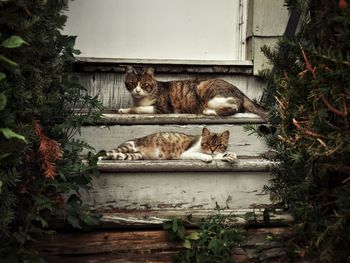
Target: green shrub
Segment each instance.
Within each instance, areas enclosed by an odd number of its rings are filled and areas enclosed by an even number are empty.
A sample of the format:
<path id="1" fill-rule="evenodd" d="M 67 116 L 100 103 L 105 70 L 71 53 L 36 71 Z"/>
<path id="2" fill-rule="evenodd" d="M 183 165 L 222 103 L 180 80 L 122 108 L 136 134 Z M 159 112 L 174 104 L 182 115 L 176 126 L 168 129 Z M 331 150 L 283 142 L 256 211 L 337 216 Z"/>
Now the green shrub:
<path id="1" fill-rule="evenodd" d="M 74 55 L 80 51 L 74 49 L 75 37 L 62 35 L 61 31 L 67 18 L 61 13 L 66 7 L 66 1 L 24 0 L 0 1 L 0 258 L 6 261 L 21 262 L 28 260 L 36 262 L 38 255 L 26 247 L 27 243 L 38 233 L 51 233 L 49 220 L 52 215 L 63 215 L 71 225 L 79 228 L 96 223 L 99 216 L 89 210 L 87 206 L 82 204 L 79 195 L 80 187 L 90 189 L 92 176 L 97 173 L 96 160 L 92 154 L 88 156 L 88 165 L 82 164 L 79 155 L 85 148 L 91 149 L 86 143 L 71 138 L 85 121 L 91 121 L 99 117 L 100 104 L 97 99 L 87 95 L 83 87 L 70 75 Z M 84 113 L 77 115 L 74 110 L 85 109 Z"/>

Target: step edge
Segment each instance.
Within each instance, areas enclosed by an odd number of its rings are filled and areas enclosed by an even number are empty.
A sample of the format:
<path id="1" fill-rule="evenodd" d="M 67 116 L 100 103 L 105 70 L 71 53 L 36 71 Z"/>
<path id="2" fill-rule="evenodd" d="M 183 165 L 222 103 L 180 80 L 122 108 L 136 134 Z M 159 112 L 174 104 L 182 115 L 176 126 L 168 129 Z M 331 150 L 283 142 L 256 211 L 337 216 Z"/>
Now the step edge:
<path id="1" fill-rule="evenodd" d="M 261 118 L 257 115 L 250 113 L 239 113 L 232 116 L 225 117 L 213 116 L 207 116 L 196 114 L 156 114 L 119 114 L 113 111 L 106 113 L 102 114 L 101 120 L 95 121 L 95 124 L 125 125 L 148 124 L 146 125 L 155 124 L 219 124 L 251 124 L 249 123 L 263 124 L 267 122 Z"/>
<path id="2" fill-rule="evenodd" d="M 199 160 L 143 160 L 131 161 L 125 160 L 121 161 L 117 160 L 101 160 L 97 163 L 99 171 L 103 173 L 139 172 L 145 173 L 150 172 L 269 172 L 276 164 L 276 162 L 267 160 L 260 158 L 254 159 L 238 159 L 232 163 L 219 160 L 214 160 L 210 163 L 205 163 Z"/>

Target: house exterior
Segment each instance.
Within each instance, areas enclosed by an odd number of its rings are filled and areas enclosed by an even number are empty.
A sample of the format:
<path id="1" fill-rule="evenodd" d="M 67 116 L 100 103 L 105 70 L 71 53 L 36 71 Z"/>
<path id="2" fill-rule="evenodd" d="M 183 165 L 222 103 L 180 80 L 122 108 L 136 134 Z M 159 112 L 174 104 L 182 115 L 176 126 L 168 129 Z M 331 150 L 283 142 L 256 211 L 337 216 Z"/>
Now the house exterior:
<path id="1" fill-rule="evenodd" d="M 98 95 L 106 109 L 105 122 L 109 127 L 98 124 L 84 127 L 80 136 L 98 151 L 111 149 L 125 141 L 159 131 L 178 131 L 197 135 L 205 125 L 214 131 L 229 130 L 231 134 L 229 150 L 237 153 L 239 157 L 237 164 L 203 164 L 198 161 L 189 163 L 178 161 L 153 161 L 101 163 L 100 168 L 103 174 L 97 181 L 87 200 L 98 207 L 127 210 L 134 209 L 163 210 L 176 209 L 182 213 L 196 209 L 211 210 L 217 206 L 242 211 L 249 211 L 256 205 L 270 204 L 268 195 L 262 193 L 262 188 L 270 178 L 268 171 L 271 163 L 261 159 L 259 155 L 269 150 L 264 143 L 244 130 L 244 124 L 265 122 L 256 116 L 242 115 L 229 118 L 179 115 L 126 115 L 116 114 L 117 109 L 133 105 L 131 98 L 124 85 L 125 66 L 130 65 L 137 67 L 152 66 L 155 70 L 156 78 L 162 80 L 185 79 L 197 77 L 204 78 L 222 78 L 234 84 L 252 99 L 259 99 L 266 84 L 258 78 L 258 71 L 269 66 L 261 51 L 263 45 L 273 46 L 283 34 L 289 18 L 289 13 L 282 0 L 220 0 L 162 1 L 158 0 L 140 1 L 106 0 L 102 2 L 90 0 L 75 0 L 70 3 L 67 26 L 64 31 L 68 34 L 77 34 L 77 46 L 82 52 L 77 58 L 76 73 L 91 95 Z"/>
<path id="2" fill-rule="evenodd" d="M 225 118 L 184 114 L 152 115 L 129 115 L 117 114 L 117 109 L 132 106 L 132 100 L 124 85 L 125 68 L 130 65 L 136 67 L 154 67 L 157 80 L 170 80 L 196 78 L 222 78 L 235 85 L 252 99 L 259 100 L 266 85 L 258 76 L 259 70 L 271 67 L 261 51 L 263 45 L 273 46 L 284 33 L 290 16 L 282 0 L 121 0 L 71 0 L 68 13 L 68 21 L 64 33 L 77 36 L 76 47 L 82 52 L 77 58 L 74 70 L 90 95 L 98 95 L 106 109 L 103 122 L 83 126 L 78 138 L 86 141 L 98 151 L 111 149 L 128 140 L 159 131 L 176 131 L 199 135 L 203 127 L 218 132 L 229 129 L 231 136 L 228 150 L 237 153 L 239 159 L 232 164 L 216 160 L 209 164 L 199 161 L 146 161 L 99 161 L 101 175 L 93 181 L 93 189 L 83 195 L 86 201 L 103 212 L 102 228 L 127 228 L 129 233 L 99 234 L 90 237 L 70 236 L 67 240 L 76 240 L 76 249 L 68 248 L 60 238 L 53 242 L 53 246 L 61 247 L 61 251 L 72 253 L 86 251 L 79 244 L 92 242 L 85 256 L 94 260 L 109 258 L 104 254 L 113 251 L 115 259 L 125 262 L 139 253 L 139 262 L 153 262 L 150 258 L 156 258 L 155 262 L 168 262 L 175 248 L 167 243 L 164 233 L 156 232 L 131 232 L 135 229 L 161 229 L 164 221 L 171 217 L 187 218 L 190 214 L 193 220 L 200 220 L 219 208 L 221 213 L 238 215 L 238 224 L 266 227 L 266 213 L 270 213 L 268 225 L 287 226 L 293 219 L 281 211 L 270 211 L 271 203 L 269 195 L 262 190 L 271 178 L 270 172 L 273 162 L 261 158 L 261 154 L 269 150 L 265 143 L 243 129 L 245 124 L 262 124 L 266 122 L 257 116 L 243 114 Z M 265 243 L 267 233 L 274 230 L 276 235 L 285 233 L 285 229 L 255 231 L 251 247 L 257 242 Z M 263 245 L 270 257 L 277 257 L 281 251 L 274 245 Z M 105 237 L 121 242 L 120 246 L 112 246 Z M 243 258 L 255 260 L 258 252 L 252 252 L 250 256 L 245 254 Z"/>

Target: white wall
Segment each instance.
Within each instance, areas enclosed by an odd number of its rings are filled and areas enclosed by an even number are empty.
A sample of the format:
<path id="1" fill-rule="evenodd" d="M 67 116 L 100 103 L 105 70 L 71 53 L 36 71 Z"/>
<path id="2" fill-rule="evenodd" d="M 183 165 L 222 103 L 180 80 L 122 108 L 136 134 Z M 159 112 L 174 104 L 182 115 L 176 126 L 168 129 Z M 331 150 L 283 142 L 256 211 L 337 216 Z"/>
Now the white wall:
<path id="1" fill-rule="evenodd" d="M 244 60 L 245 48 L 241 43 L 245 36 L 245 24 L 240 26 L 240 22 L 246 22 L 246 11 L 240 6 L 240 2 L 246 3 L 246 0 L 75 0 L 69 2 L 68 20 L 64 33 L 78 35 L 76 47 L 82 51 L 81 57 L 110 58 L 133 59 L 168 59 L 191 60 Z"/>

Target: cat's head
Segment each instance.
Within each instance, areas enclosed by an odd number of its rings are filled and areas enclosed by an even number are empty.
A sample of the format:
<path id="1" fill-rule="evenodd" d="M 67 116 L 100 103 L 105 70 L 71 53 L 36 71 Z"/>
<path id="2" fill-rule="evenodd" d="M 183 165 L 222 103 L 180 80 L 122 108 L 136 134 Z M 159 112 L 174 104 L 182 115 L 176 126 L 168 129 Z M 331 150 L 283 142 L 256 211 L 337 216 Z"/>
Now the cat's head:
<path id="1" fill-rule="evenodd" d="M 156 92 L 156 81 L 154 78 L 154 70 L 151 68 L 146 68 L 141 70 L 141 72 L 136 71 L 133 67 L 129 66 L 126 69 L 126 71 L 125 84 L 128 91 L 129 91 L 133 98 L 138 99 L 140 99 L 146 97 L 152 97 Z"/>
<path id="2" fill-rule="evenodd" d="M 210 154 L 216 154 L 225 153 L 227 149 L 229 141 L 229 131 L 227 130 L 221 133 L 214 133 L 210 132 L 207 128 L 203 128 L 202 133 L 201 148 L 203 153 Z"/>

